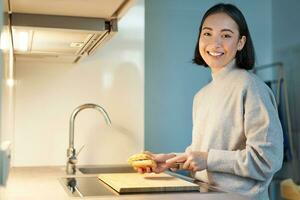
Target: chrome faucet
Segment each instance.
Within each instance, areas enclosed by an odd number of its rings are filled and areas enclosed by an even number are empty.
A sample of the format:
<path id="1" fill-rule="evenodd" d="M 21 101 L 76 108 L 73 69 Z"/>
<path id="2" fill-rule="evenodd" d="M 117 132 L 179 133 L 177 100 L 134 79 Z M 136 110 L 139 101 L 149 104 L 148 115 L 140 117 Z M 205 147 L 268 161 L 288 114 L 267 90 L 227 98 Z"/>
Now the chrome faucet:
<path id="1" fill-rule="evenodd" d="M 74 122 L 77 115 L 80 111 L 86 109 L 90 108 L 98 110 L 104 117 L 106 122 L 109 126 L 111 125 L 111 121 L 105 109 L 98 105 L 94 104 L 85 104 L 78 106 L 72 113 L 70 118 L 69 137 L 69 146 L 67 150 L 67 156 L 66 173 L 69 174 L 75 174 L 76 172 L 77 155 L 81 150 L 76 154 L 76 151 L 74 147 Z"/>

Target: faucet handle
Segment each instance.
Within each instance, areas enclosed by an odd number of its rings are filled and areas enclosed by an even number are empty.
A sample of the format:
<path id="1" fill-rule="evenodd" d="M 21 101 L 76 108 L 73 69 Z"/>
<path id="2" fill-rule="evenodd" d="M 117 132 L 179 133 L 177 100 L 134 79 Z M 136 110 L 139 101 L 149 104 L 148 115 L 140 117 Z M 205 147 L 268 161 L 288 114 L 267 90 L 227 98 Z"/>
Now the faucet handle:
<path id="1" fill-rule="evenodd" d="M 82 151 L 85 146 L 84 144 L 79 150 L 75 156 L 77 158 L 80 152 Z"/>

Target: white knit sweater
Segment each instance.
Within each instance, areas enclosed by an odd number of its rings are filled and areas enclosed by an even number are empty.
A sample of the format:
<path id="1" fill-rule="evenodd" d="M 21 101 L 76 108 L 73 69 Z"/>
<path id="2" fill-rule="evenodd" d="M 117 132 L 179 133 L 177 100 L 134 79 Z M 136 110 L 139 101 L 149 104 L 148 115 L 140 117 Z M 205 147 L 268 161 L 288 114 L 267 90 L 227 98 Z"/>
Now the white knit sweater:
<path id="1" fill-rule="evenodd" d="M 283 143 L 282 130 L 277 111 L 275 99 L 270 89 L 267 85 L 251 72 L 236 67 L 234 59 L 233 61 L 216 74 L 212 74 L 213 80 L 195 95 L 193 106 L 193 135 L 192 144 L 186 150 L 200 151 L 204 151 L 208 152 L 208 168 L 195 174 L 196 178 L 205 182 L 216 185 L 228 191 L 235 192 L 246 195 L 255 200 L 262 199 L 268 199 L 268 186 L 275 172 L 281 168 L 283 156 Z"/>

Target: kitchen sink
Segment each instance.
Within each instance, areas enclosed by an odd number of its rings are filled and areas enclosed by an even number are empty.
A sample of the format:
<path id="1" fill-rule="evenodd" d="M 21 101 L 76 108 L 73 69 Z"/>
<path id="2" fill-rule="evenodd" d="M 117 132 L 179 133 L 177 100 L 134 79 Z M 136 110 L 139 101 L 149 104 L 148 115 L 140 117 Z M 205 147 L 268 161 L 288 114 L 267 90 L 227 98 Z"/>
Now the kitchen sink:
<path id="1" fill-rule="evenodd" d="M 100 166 L 95 166 L 79 167 L 78 169 L 81 173 L 86 174 L 93 174 L 110 173 L 133 173 L 137 172 L 131 167 L 133 166 L 127 165 L 102 165 Z"/>

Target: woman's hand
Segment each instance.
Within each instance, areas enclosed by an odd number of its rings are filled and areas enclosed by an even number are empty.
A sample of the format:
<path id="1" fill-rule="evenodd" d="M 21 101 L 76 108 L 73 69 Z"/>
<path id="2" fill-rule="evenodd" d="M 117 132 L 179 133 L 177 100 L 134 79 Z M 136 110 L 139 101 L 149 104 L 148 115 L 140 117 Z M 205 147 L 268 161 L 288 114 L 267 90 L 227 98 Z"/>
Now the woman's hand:
<path id="1" fill-rule="evenodd" d="M 193 151 L 188 151 L 190 152 L 186 152 L 180 155 L 178 155 L 170 159 L 166 160 L 166 165 L 171 166 L 176 163 L 179 162 L 184 162 L 183 167 L 183 169 L 194 171 L 201 171 L 207 168 L 207 160 L 208 154 L 207 152 Z"/>
<path id="2" fill-rule="evenodd" d="M 146 151 L 142 153 L 144 153 L 148 154 L 156 163 L 158 165 L 154 168 L 149 167 L 143 168 L 138 168 L 134 169 L 136 170 L 140 173 L 149 173 L 153 172 L 156 173 L 160 173 L 164 171 L 170 167 L 171 165 L 167 163 L 166 164 L 166 160 L 170 159 L 176 156 L 177 155 L 170 153 L 172 154 L 155 154 L 148 151 Z"/>

